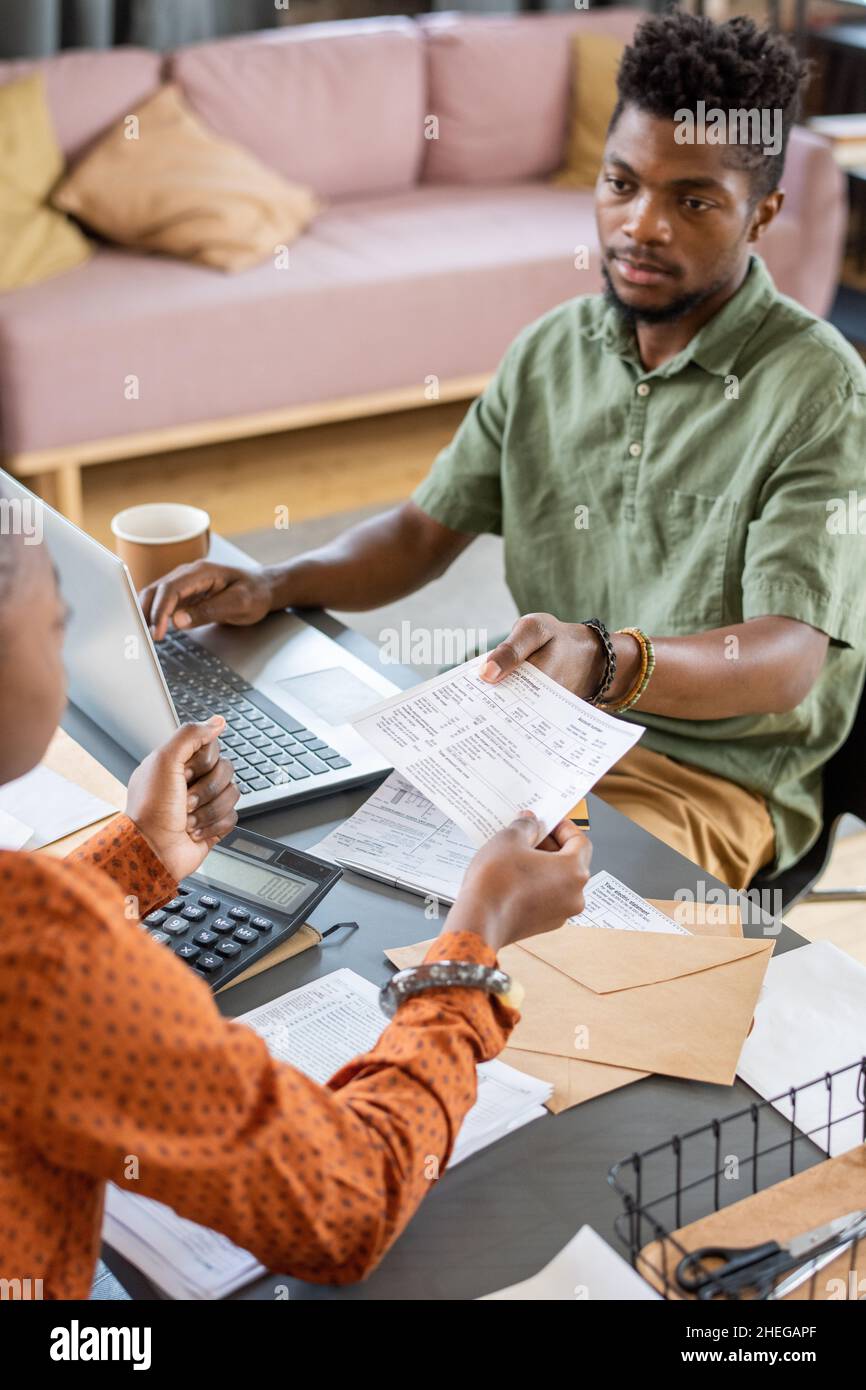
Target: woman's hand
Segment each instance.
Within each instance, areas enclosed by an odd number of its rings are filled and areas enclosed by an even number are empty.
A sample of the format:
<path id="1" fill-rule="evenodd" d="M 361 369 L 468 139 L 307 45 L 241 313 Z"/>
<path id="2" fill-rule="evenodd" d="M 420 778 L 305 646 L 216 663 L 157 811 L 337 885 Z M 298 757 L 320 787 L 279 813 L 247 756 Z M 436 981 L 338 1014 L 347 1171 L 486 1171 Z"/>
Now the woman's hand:
<path id="1" fill-rule="evenodd" d="M 493 837 L 473 858 L 456 901 L 447 918 L 443 931 L 471 930 L 479 934 L 495 951 L 522 938 L 560 928 L 566 918 L 584 910 L 583 889 L 588 879 L 592 847 L 586 835 L 567 820 L 562 822 L 539 844 L 541 827 L 532 812 L 524 812 L 508 827 Z"/>
<path id="2" fill-rule="evenodd" d="M 223 716 L 214 716 L 205 723 L 185 724 L 163 745 L 148 756 L 132 774 L 128 785 L 127 813 L 173 878 L 178 881 L 197 870 L 212 847 L 233 828 L 237 821 L 235 809 L 240 793 L 233 780 L 234 770 L 232 764 L 220 756 L 218 737 L 225 726 Z"/>

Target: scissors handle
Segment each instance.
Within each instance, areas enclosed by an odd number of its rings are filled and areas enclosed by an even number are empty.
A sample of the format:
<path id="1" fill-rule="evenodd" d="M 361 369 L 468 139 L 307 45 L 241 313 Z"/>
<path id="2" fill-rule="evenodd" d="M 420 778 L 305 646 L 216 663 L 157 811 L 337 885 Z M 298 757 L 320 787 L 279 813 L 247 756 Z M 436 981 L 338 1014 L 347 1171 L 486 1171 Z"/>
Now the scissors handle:
<path id="1" fill-rule="evenodd" d="M 776 1241 L 772 1241 L 759 1245 L 741 1249 L 718 1246 L 709 1246 L 690 1252 L 680 1260 L 675 1272 L 676 1280 L 685 1291 L 707 1297 L 716 1292 L 726 1292 L 748 1286 L 753 1279 L 760 1282 L 783 1262 L 776 1259 L 785 1253 Z M 720 1261 L 714 1267 L 706 1265 L 708 1261 Z"/>

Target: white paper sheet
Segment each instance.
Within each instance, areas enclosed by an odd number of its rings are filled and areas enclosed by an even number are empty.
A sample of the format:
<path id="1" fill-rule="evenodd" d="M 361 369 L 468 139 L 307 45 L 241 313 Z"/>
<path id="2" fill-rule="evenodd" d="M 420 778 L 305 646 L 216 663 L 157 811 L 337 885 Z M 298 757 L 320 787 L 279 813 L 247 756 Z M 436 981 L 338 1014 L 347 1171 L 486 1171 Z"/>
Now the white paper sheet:
<path id="1" fill-rule="evenodd" d="M 739 1076 L 766 1100 L 856 1062 L 866 1054 L 866 967 L 830 943 L 817 941 L 769 960 L 763 991 L 756 1007 L 754 1028 L 744 1044 L 738 1069 Z M 854 1068 L 846 1078 L 836 1077 L 833 1083 L 833 1116 L 854 1116 L 831 1127 L 828 1141 L 826 1126 L 828 1107 L 824 1082 L 801 1092 L 796 1099 L 796 1124 L 800 1130 L 809 1132 L 815 1143 L 833 1157 L 863 1142 L 862 1101 L 858 1101 L 856 1091 L 859 1068 Z M 774 1107 L 790 1118 L 790 1102 L 782 1100 Z"/>
<path id="2" fill-rule="evenodd" d="M 430 895 L 448 904 L 454 901 L 475 848 L 459 828 L 398 772 L 392 772 L 368 800 L 341 826 L 312 848 L 310 852 L 389 884 L 423 896 Z"/>
<path id="3" fill-rule="evenodd" d="M 584 1225 L 559 1254 L 535 1276 L 485 1297 L 484 1301 L 506 1300 L 583 1301 L 654 1301 L 662 1297 L 637 1272 L 588 1225 Z"/>
<path id="4" fill-rule="evenodd" d="M 39 766 L 24 776 L 0 787 L 0 809 L 34 830 L 24 847 L 29 850 L 38 849 L 117 812 L 114 807 L 47 767 Z"/>
<path id="5" fill-rule="evenodd" d="M 607 871 L 600 871 L 589 879 L 585 889 L 585 911 L 568 919 L 570 923 L 577 926 L 671 934 L 691 934 L 687 929 L 674 921 Z"/>
<path id="6" fill-rule="evenodd" d="M 33 830 L 32 826 L 25 824 L 6 810 L 0 809 L 0 850 L 20 850 L 33 837 Z"/>
<path id="7" fill-rule="evenodd" d="M 531 809 L 548 832 L 641 737 L 642 727 L 613 718 L 574 696 L 531 664 L 524 663 L 495 687 L 481 680 L 478 673 L 486 658 L 482 656 L 379 704 L 353 721 L 359 732 L 478 846 L 512 821 L 521 809 Z"/>

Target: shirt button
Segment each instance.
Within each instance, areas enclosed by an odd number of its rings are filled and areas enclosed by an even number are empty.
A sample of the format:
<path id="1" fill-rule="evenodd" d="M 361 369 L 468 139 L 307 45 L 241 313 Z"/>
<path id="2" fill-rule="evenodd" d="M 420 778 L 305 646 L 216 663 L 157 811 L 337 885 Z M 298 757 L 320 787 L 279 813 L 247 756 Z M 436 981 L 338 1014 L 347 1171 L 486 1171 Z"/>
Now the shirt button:
<path id="1" fill-rule="evenodd" d="M 638 457 L 641 452 L 641 444 L 638 442 L 634 442 L 629 445 L 629 454 L 633 457 Z"/>
<path id="2" fill-rule="evenodd" d="M 646 382 L 642 382 L 637 385 L 637 393 L 644 398 L 650 394 L 650 387 Z"/>

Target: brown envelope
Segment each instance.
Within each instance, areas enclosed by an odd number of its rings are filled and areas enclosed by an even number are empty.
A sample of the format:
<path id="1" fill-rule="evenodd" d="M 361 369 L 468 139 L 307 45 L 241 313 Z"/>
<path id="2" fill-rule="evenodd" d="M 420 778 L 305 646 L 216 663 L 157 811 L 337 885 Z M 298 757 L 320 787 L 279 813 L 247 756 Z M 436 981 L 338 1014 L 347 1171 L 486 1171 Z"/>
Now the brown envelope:
<path id="1" fill-rule="evenodd" d="M 523 1050 L 573 1057 L 578 1050 L 584 1060 L 721 1084 L 731 1084 L 773 947 L 773 942 L 603 930 L 566 926 L 554 932 L 525 940 L 513 949 L 552 968 L 553 974 L 542 983 L 535 972 L 534 992 L 543 989 L 544 1009 L 524 1013 L 512 1037 L 512 1045 Z M 524 960 L 512 968 L 530 993 Z"/>
<path id="2" fill-rule="evenodd" d="M 692 1298 L 675 1284 L 675 1270 L 683 1252 L 711 1245 L 742 1248 L 773 1240 L 783 1242 L 852 1211 L 866 1208 L 866 1149 L 860 1146 L 836 1157 L 821 1162 L 799 1174 L 710 1215 L 674 1233 L 667 1241 L 648 1244 L 638 1256 L 638 1272 L 658 1290 L 665 1292 L 665 1272 L 668 1279 L 667 1298 Z M 862 1281 L 863 1287 L 854 1297 L 866 1294 L 866 1238 L 862 1238 L 856 1252 L 856 1260 L 852 1270 L 853 1251 L 850 1247 L 816 1273 L 814 1294 L 811 1288 L 811 1276 L 784 1298 L 794 1300 L 850 1298 Z M 751 1183 L 751 1170 L 744 1170 L 739 1185 Z"/>

